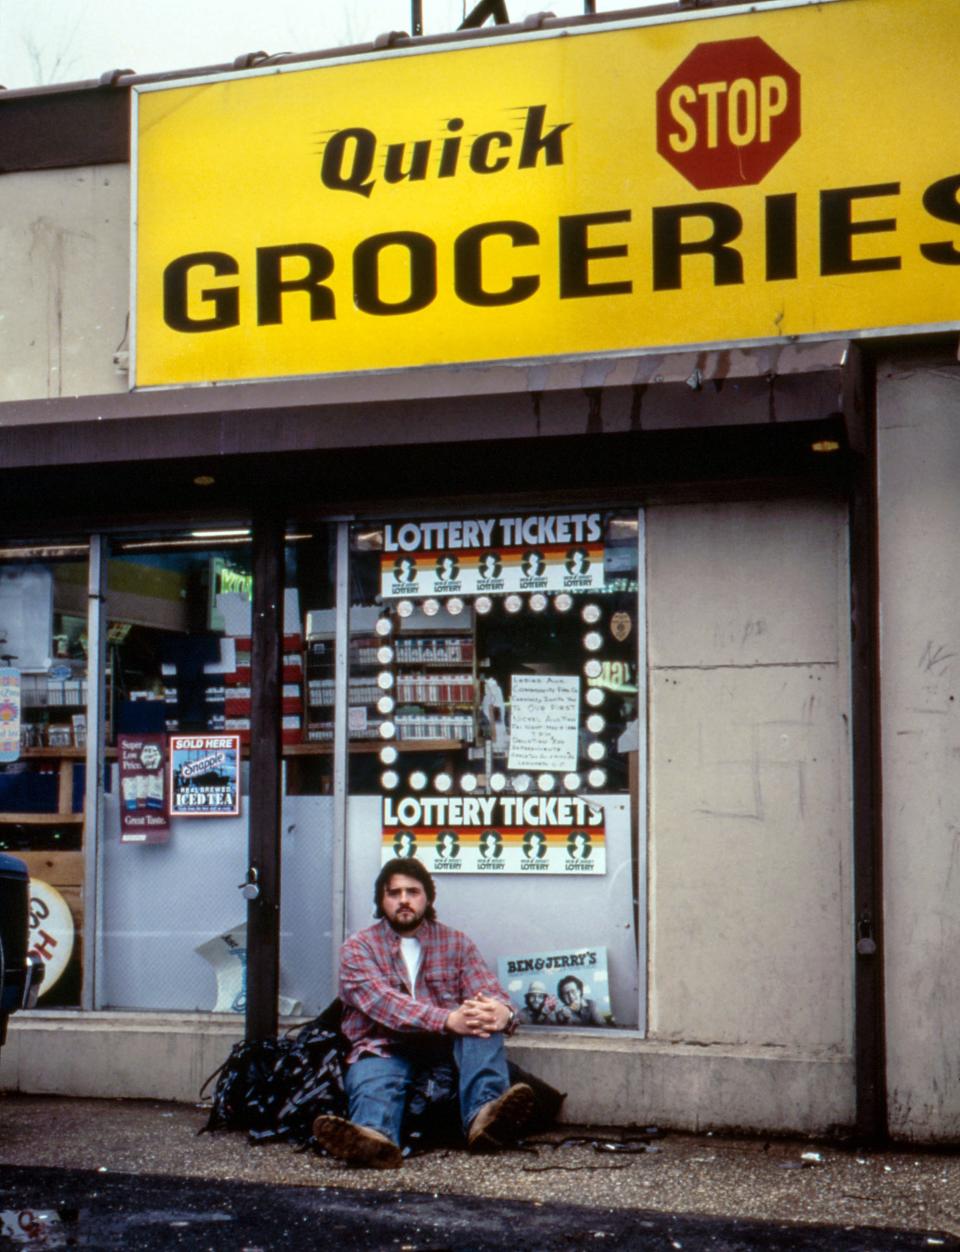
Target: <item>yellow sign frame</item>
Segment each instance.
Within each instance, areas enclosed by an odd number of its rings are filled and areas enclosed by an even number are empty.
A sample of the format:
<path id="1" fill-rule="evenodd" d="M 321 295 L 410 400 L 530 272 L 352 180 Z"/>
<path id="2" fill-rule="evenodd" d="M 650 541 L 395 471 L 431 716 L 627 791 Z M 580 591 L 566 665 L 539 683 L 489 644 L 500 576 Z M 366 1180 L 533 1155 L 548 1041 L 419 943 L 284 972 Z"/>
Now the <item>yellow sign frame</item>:
<path id="1" fill-rule="evenodd" d="M 708 10 L 397 50 L 134 88 L 133 385 L 139 389 L 493 362 L 524 362 L 960 328 L 960 152 L 948 149 L 949 120 L 960 115 L 960 29 L 939 0 L 775 0 L 761 9 Z M 756 182 L 698 190 L 660 147 L 774 142 L 788 103 L 800 132 Z M 722 70 L 671 88 L 706 43 Z M 657 120 L 657 92 L 666 85 L 670 121 Z M 754 63 L 742 50 L 752 41 L 770 51 Z"/>

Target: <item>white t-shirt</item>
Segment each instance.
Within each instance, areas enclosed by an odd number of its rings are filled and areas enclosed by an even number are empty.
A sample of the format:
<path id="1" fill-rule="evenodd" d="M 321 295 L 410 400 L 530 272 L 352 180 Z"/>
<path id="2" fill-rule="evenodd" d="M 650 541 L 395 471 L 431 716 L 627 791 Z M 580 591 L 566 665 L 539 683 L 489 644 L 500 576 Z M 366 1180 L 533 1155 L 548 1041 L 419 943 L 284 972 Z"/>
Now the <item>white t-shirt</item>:
<path id="1" fill-rule="evenodd" d="M 421 961 L 421 944 L 419 939 L 413 936 L 407 936 L 400 939 L 401 952 L 408 972 L 410 986 L 412 993 L 415 993 L 417 977 Z"/>

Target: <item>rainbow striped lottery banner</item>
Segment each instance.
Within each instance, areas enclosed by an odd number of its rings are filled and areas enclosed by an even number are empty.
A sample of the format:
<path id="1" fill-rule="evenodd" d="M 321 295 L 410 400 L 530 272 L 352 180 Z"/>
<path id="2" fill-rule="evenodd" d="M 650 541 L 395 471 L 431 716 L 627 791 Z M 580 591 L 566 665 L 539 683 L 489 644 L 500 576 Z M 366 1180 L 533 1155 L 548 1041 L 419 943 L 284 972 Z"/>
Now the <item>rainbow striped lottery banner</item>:
<path id="1" fill-rule="evenodd" d="M 381 557 L 381 596 L 389 599 L 531 592 L 589 591 L 604 586 L 603 516 L 597 511 L 558 514 L 467 519 L 393 522 L 384 526 L 384 545 Z"/>
<path id="2" fill-rule="evenodd" d="M 602 875 L 606 872 L 605 814 L 602 805 L 571 796 L 420 796 L 384 797 L 382 803 L 382 864 L 396 856 L 414 856 L 424 862 L 432 873 L 446 873 Z"/>

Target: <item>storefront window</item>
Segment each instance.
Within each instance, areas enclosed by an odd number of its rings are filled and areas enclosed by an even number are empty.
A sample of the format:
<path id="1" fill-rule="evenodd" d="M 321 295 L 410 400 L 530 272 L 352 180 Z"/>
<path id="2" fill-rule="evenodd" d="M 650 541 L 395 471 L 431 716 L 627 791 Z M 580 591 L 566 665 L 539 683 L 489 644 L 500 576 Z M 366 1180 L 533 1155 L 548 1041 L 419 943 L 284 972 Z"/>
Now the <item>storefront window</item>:
<path id="1" fill-rule="evenodd" d="M 642 1025 L 639 951 L 643 924 L 643 688 L 638 682 L 643 617 L 637 512 L 567 510 L 525 514 L 290 526 L 287 537 L 283 614 L 280 1013 L 313 1015 L 335 995 L 335 956 L 342 935 L 371 921 L 371 885 L 381 864 L 395 855 L 417 855 L 437 877 L 441 918 L 473 935 L 530 1026 L 615 1028 Z M 247 870 L 253 583 L 249 530 L 233 531 L 123 535 L 108 542 L 102 615 L 88 621 L 88 545 L 7 549 L 0 570 L 0 848 L 26 856 L 50 923 L 35 942 L 62 957 L 41 1004 L 78 1007 L 85 984 L 93 1008 L 244 1012 L 247 904 L 238 888 Z M 84 866 L 94 864 L 84 840 L 87 727 L 98 673 L 104 699 L 97 945 L 83 968 Z M 103 658 L 88 657 L 88 636 L 103 638 Z"/>
<path id="2" fill-rule="evenodd" d="M 334 956 L 339 936 L 335 931 L 333 906 L 335 851 L 334 745 L 337 617 L 336 606 L 336 526 L 292 526 L 287 539 L 284 669 L 283 680 L 283 761 L 281 917 L 280 959 L 282 1010 L 312 1016 L 320 1012 L 336 994 Z"/>
<path id="3" fill-rule="evenodd" d="M 41 987 L 40 1008 L 76 1006 L 80 1003 L 83 972 L 84 868 L 84 804 L 88 683 L 87 630 L 87 544 L 82 542 L 5 547 L 0 558 L 0 850 L 14 853 L 28 864 L 31 880 L 31 946 L 45 961 L 45 980 Z"/>
<path id="4" fill-rule="evenodd" d="M 356 525 L 351 532 L 349 795 L 347 825 L 348 931 L 369 923 L 371 885 L 380 865 L 394 855 L 417 855 L 437 877 L 439 916 L 474 937 L 529 1023 L 545 1027 L 638 1026 L 638 831 L 641 725 L 637 677 L 640 616 L 637 513 L 563 510 L 532 515 L 400 520 Z"/>
<path id="5" fill-rule="evenodd" d="M 237 888 L 244 878 L 247 856 L 247 759 L 250 736 L 250 692 L 252 575 L 249 531 L 132 536 L 114 541 L 107 567 L 106 625 L 107 735 L 102 836 L 102 950 L 97 979 L 97 1007 L 243 1012 L 245 991 L 245 902 Z"/>

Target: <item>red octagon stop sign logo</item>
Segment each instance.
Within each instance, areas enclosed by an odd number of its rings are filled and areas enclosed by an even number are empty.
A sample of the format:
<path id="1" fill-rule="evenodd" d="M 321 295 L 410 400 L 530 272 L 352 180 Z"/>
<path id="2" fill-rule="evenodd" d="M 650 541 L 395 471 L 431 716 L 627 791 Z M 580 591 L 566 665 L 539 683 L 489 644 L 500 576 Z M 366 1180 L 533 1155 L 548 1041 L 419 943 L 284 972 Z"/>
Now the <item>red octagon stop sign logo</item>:
<path id="1" fill-rule="evenodd" d="M 657 90 L 657 151 L 698 190 L 760 183 L 800 136 L 800 75 L 759 36 L 699 44 Z"/>

